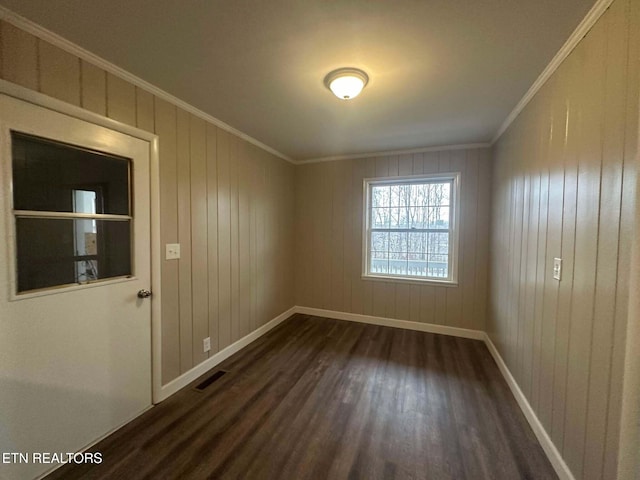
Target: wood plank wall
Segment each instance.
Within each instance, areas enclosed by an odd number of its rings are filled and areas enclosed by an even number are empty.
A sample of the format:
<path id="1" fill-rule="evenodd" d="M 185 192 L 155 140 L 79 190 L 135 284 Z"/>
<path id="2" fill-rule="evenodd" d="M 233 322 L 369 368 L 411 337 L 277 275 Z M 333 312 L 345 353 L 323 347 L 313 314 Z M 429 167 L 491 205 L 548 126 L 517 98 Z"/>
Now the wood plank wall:
<path id="1" fill-rule="evenodd" d="M 621 393 L 628 294 L 629 260 L 634 214 L 635 171 L 638 119 L 640 0 L 616 0 L 496 144 L 494 159 L 491 264 L 491 294 L 487 330 L 548 433 L 577 479 L 616 479 Z M 552 278 L 553 257 L 562 257 L 562 281 Z"/>
<path id="2" fill-rule="evenodd" d="M 119 121 L 157 134 L 160 139 L 161 243 L 181 243 L 181 260 L 162 262 L 162 380 L 165 384 L 227 346 L 293 306 L 293 196 L 294 166 L 251 144 L 147 92 L 5 22 L 0 22 L 0 78 L 43 93 Z M 211 336 L 212 352 L 204 354 L 202 340 Z"/>
<path id="3" fill-rule="evenodd" d="M 490 149 L 472 149 L 429 152 L 407 155 L 326 162 L 297 166 L 296 172 L 296 304 L 301 306 L 472 329 L 484 330 L 487 294 L 491 170 Z M 362 240 L 363 178 L 397 176 L 437 172 L 461 172 L 461 219 L 459 271 L 459 287 L 447 287 L 362 280 Z"/>

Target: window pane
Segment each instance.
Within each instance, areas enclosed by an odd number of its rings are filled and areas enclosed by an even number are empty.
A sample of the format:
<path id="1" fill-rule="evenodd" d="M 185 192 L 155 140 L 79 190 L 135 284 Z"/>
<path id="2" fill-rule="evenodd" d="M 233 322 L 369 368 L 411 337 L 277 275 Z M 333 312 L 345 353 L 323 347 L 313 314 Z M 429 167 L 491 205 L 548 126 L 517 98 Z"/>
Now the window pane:
<path id="1" fill-rule="evenodd" d="M 427 217 L 427 209 L 423 207 L 410 207 L 408 212 L 409 218 L 408 227 L 411 228 L 423 229 L 429 227 L 426 221 Z"/>
<path id="2" fill-rule="evenodd" d="M 387 252 L 388 250 L 389 236 L 389 232 L 372 232 L 371 237 L 371 250 L 374 251 Z"/>
<path id="3" fill-rule="evenodd" d="M 416 254 L 422 254 L 426 252 L 427 234 L 422 232 L 410 232 L 408 235 L 408 252 Z"/>
<path id="4" fill-rule="evenodd" d="M 129 221 L 117 221 L 82 219 L 49 219 L 20 217 L 16 219 L 18 287 L 19 292 L 61 285 L 65 285 L 122 276 L 131 275 L 131 226 Z"/>
<path id="5" fill-rule="evenodd" d="M 429 184 L 412 184 L 410 188 L 411 193 L 410 200 L 410 206 L 426 206 L 428 203 L 428 194 Z"/>
<path id="6" fill-rule="evenodd" d="M 402 207 L 398 209 L 398 228 L 409 228 L 409 209 L 406 207 Z"/>
<path id="7" fill-rule="evenodd" d="M 421 253 L 409 253 L 408 258 L 408 275 L 417 276 L 427 276 L 427 268 L 428 262 L 425 254 Z"/>
<path id="8" fill-rule="evenodd" d="M 440 201 L 439 205 L 450 205 L 450 199 L 451 183 L 445 183 L 441 185 Z"/>
<path id="9" fill-rule="evenodd" d="M 378 251 L 371 251 L 370 268 L 370 273 L 380 273 L 385 274 L 389 273 L 388 270 L 388 254 L 386 251 L 382 252 Z"/>
<path id="10" fill-rule="evenodd" d="M 389 232 L 389 252 L 394 252 L 398 253 L 407 251 L 407 232 Z"/>
<path id="11" fill-rule="evenodd" d="M 390 206 L 393 207 L 398 207 L 402 206 L 402 204 L 401 185 L 391 185 L 390 188 Z"/>
<path id="12" fill-rule="evenodd" d="M 437 255 L 433 254 L 429 255 L 428 262 L 428 275 L 435 277 L 448 277 L 448 255 Z"/>
<path id="13" fill-rule="evenodd" d="M 389 273 L 397 275 L 407 275 L 407 252 L 389 252 Z"/>
<path id="14" fill-rule="evenodd" d="M 399 208 L 392 208 L 389 210 L 390 216 L 390 221 L 389 228 L 395 229 L 400 228 L 400 213 Z"/>
<path id="15" fill-rule="evenodd" d="M 372 186 L 372 196 L 371 194 L 372 205 L 371 206 L 375 208 L 380 207 L 386 207 L 390 206 L 390 190 L 389 186 Z"/>
<path id="16" fill-rule="evenodd" d="M 390 222 L 390 208 L 372 208 L 372 219 L 371 224 L 372 228 L 389 228 Z"/>
<path id="17" fill-rule="evenodd" d="M 427 252 L 437 254 L 449 254 L 449 233 L 428 233 L 428 241 Z"/>
<path id="18" fill-rule="evenodd" d="M 123 158 L 83 149 L 36 137 L 12 132 L 14 209 L 21 210 L 129 215 L 129 160 Z"/>
<path id="19" fill-rule="evenodd" d="M 428 202 L 430 206 L 438 206 L 449 205 L 450 189 L 451 183 L 432 183 L 429 188 L 429 202 Z"/>
<path id="20" fill-rule="evenodd" d="M 449 229 L 449 221 L 450 211 L 449 207 L 429 207 L 427 215 L 428 215 L 428 228 L 433 229 Z"/>
<path id="21" fill-rule="evenodd" d="M 411 186 L 409 185 L 400 185 L 399 188 L 399 206 L 402 207 L 406 208 L 406 207 L 410 206 L 410 198 Z"/>

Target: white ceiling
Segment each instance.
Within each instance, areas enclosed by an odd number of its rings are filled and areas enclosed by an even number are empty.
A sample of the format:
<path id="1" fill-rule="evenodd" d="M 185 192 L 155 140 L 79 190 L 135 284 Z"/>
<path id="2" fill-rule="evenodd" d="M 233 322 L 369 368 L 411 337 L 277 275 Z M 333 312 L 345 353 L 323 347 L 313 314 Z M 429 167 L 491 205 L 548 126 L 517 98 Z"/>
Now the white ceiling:
<path id="1" fill-rule="evenodd" d="M 1 4 L 296 160 L 329 156 L 488 141 L 592 6 L 595 0 L 229 0 L 225 1 L 165 0 L 0 0 Z M 369 74 L 371 81 L 359 97 L 349 102 L 336 99 L 322 83 L 327 72 L 346 65 L 361 68 Z"/>

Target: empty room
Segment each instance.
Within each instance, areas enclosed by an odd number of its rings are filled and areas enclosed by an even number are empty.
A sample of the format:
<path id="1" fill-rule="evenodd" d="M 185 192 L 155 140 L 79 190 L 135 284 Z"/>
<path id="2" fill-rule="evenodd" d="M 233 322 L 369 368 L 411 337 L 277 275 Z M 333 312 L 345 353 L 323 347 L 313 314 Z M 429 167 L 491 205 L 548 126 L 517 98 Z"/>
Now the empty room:
<path id="1" fill-rule="evenodd" d="M 155 1 L 127 0 L 0 0 L 0 480 L 211 479 L 640 480 L 640 201 L 637 184 L 640 105 L 640 0 L 315 0 Z"/>

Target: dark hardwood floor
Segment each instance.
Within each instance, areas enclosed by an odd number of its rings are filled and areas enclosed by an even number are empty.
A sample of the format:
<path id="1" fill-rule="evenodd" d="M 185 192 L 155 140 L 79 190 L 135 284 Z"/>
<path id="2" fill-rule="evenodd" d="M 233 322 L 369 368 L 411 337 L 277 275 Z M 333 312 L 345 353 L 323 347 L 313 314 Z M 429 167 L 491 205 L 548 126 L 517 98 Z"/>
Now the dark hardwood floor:
<path id="1" fill-rule="evenodd" d="M 67 465 L 49 475 L 47 479 L 355 479 L 510 479 L 545 479 L 557 478 L 521 411 L 483 342 L 433 334 L 300 315 L 296 315 L 215 368 L 228 372 L 200 393 L 192 389 L 202 378 L 94 446 L 90 451 L 103 453 L 103 462 L 98 465 Z"/>

